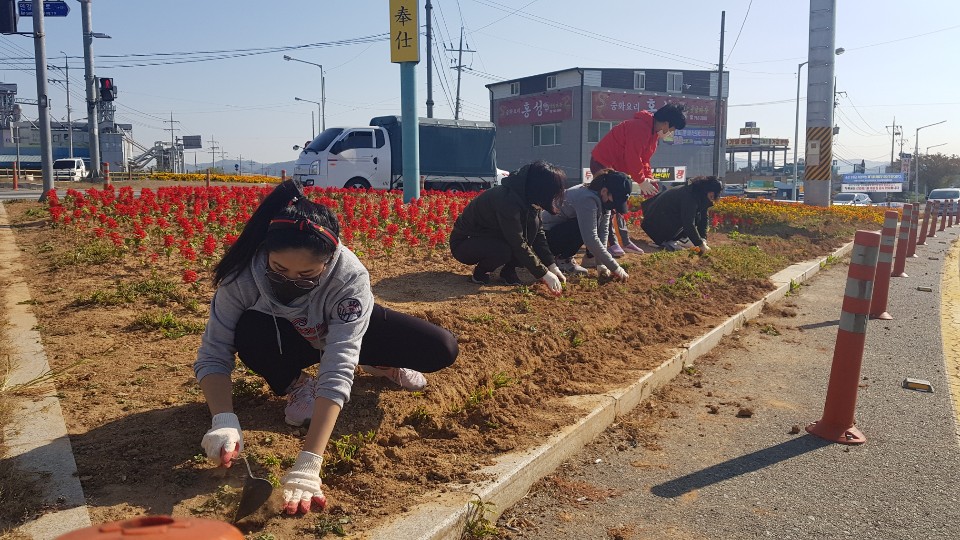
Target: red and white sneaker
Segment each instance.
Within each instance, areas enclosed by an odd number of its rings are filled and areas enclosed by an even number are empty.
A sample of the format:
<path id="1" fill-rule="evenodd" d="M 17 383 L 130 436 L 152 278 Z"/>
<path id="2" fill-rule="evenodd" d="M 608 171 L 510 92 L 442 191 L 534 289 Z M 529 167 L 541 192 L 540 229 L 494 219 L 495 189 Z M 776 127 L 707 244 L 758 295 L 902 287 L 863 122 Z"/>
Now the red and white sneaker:
<path id="1" fill-rule="evenodd" d="M 315 400 L 315 387 L 316 379 L 305 374 L 301 374 L 298 380 L 293 383 L 288 390 L 287 397 L 287 404 L 285 408 L 285 422 L 289 425 L 299 427 L 309 422 L 312 416 Z"/>
<path id="2" fill-rule="evenodd" d="M 385 367 L 379 367 L 368 365 L 360 365 L 361 369 L 368 374 L 385 377 L 406 390 L 411 391 L 419 391 L 424 389 L 427 384 L 427 380 L 423 374 L 414 370 L 405 368 Z"/>

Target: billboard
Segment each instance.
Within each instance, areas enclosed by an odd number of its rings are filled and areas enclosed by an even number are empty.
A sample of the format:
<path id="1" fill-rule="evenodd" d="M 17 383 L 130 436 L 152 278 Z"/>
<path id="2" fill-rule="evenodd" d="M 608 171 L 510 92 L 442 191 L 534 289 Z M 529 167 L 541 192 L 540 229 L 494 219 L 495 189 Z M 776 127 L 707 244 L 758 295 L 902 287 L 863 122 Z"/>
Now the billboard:
<path id="1" fill-rule="evenodd" d="M 535 94 L 514 99 L 503 100 L 497 104 L 497 115 L 496 120 L 498 125 L 512 125 L 557 122 L 572 118 L 572 90 L 562 90 L 564 91 Z"/>
<path id="2" fill-rule="evenodd" d="M 182 139 L 184 149 L 202 149 L 201 136 L 197 135 L 198 136 L 184 136 Z"/>
<path id="3" fill-rule="evenodd" d="M 903 192 L 904 173 L 855 173 L 842 175 L 842 184 L 841 188 L 842 192 L 864 192 L 868 193 L 875 192 Z"/>
<path id="4" fill-rule="evenodd" d="M 653 179 L 660 181 L 686 181 L 686 166 L 675 166 L 673 167 L 657 167 L 652 169 Z"/>
<path id="5" fill-rule="evenodd" d="M 676 104 L 683 104 L 685 108 L 685 114 L 688 126 L 715 126 L 716 100 L 701 98 L 690 98 L 672 95 L 638 94 L 601 91 L 592 91 L 591 120 L 624 120 L 631 119 L 638 112 L 645 110 L 652 112 L 669 103 Z"/>

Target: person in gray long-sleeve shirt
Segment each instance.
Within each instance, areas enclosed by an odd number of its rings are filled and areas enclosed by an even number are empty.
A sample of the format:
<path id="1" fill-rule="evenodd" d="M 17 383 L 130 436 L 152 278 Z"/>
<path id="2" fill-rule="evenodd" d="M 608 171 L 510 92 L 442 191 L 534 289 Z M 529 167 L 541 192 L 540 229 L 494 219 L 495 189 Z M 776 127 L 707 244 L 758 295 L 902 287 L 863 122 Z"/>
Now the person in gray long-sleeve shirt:
<path id="1" fill-rule="evenodd" d="M 624 173 L 606 169 L 595 176 L 590 184 L 573 186 L 565 191 L 564 201 L 556 215 L 543 216 L 543 225 L 548 245 L 556 258 L 558 267 L 566 274 L 583 274 L 588 272 L 586 268 L 577 264 L 573 258 L 582 246 L 586 245 L 588 252 L 594 255 L 594 263 L 600 275 L 608 276 L 613 275 L 616 279 L 625 280 L 630 276 L 616 261 L 606 248 L 611 211 L 626 213 L 628 200 L 632 186 L 630 178 Z"/>
<path id="2" fill-rule="evenodd" d="M 262 376 L 276 395 L 286 395 L 285 422 L 297 426 L 310 422 L 303 449 L 282 481 L 285 511 L 289 514 L 308 513 L 313 506 L 325 507 L 320 477 L 324 451 L 342 407 L 349 399 L 356 367 L 388 378 L 408 390 L 420 390 L 427 384 L 422 372 L 436 371 L 453 364 L 459 349 L 453 334 L 426 321 L 375 305 L 368 273 L 357 257 L 339 241 L 339 223 L 329 208 L 306 199 L 299 184 L 286 180 L 265 198 L 214 270 L 215 292 L 194 369 L 213 419 L 201 443 L 209 459 L 228 468 L 244 448 L 238 416 L 233 411 L 231 374 L 237 355 L 250 370 Z M 316 378 L 303 371 L 318 364 Z"/>

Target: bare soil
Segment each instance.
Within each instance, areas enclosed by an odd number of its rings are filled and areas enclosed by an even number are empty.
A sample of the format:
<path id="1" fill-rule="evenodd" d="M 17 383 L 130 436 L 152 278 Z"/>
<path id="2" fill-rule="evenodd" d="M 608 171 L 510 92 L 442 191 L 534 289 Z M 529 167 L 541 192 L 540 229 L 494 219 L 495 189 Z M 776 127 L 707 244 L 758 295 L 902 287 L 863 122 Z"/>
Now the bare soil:
<path id="1" fill-rule="evenodd" d="M 346 442 L 338 460 L 329 447 L 324 482 L 329 505 L 324 515 L 289 519 L 268 510 L 241 523 L 249 537 L 302 538 L 341 528 L 352 535 L 364 532 L 386 517 L 401 513 L 451 484 L 479 479 L 476 471 L 505 452 L 530 447 L 580 415 L 562 402 L 565 396 L 600 392 L 633 380 L 670 357 L 677 346 L 705 332 L 772 288 L 767 280 L 715 278 L 699 284 L 693 294 L 679 295 L 668 284 L 683 273 L 711 270 L 709 259 L 686 255 L 627 255 L 631 279 L 624 284 L 586 279 L 574 280 L 562 298 L 549 297 L 529 275 L 521 274 L 529 287 L 477 286 L 466 280 L 470 270 L 444 253 L 365 259 L 379 303 L 429 320 L 457 334 L 461 355 L 453 367 L 431 375 L 425 392 L 411 393 L 399 390 L 384 379 L 358 373 L 351 398 L 340 417 L 333 437 L 372 435 L 352 456 Z M 213 468 L 203 457 L 199 443 L 211 420 L 191 367 L 201 337 L 196 333 L 173 339 L 135 322 L 139 314 L 169 312 L 181 320 L 203 325 L 212 290 L 208 283 L 180 284 L 181 267 L 159 261 L 152 276 L 176 282 L 184 295 L 176 301 L 140 295 L 116 305 L 91 302 L 91 295 L 148 278 L 135 256 L 99 264 L 74 264 L 75 237 L 69 231 L 51 228 L 33 203 L 7 204 L 25 267 L 44 344 L 52 369 L 83 361 L 57 383 L 83 487 L 95 524 L 153 513 L 231 519 L 243 472 Z M 284 400 L 271 394 L 261 380 L 238 369 L 235 403 L 245 437 L 245 450 L 256 475 L 278 479 L 300 449 L 304 431 L 283 424 Z M 756 237 L 753 243 L 790 261 L 809 260 L 838 246 L 842 240 L 796 236 L 787 239 Z M 735 241 L 713 233 L 710 244 L 716 248 Z"/>

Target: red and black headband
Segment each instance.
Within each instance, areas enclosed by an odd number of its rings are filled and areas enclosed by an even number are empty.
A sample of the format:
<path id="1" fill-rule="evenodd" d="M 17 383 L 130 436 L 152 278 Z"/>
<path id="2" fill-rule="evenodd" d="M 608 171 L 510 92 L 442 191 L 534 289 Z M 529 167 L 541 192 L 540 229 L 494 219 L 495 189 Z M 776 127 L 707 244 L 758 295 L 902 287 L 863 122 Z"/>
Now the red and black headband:
<path id="1" fill-rule="evenodd" d="M 339 243 L 337 236 L 324 227 L 313 222 L 307 219 L 290 219 L 278 218 L 270 221 L 268 226 L 268 230 L 286 229 L 294 229 L 311 232 L 317 235 L 317 236 L 330 242 L 335 249 Z"/>

